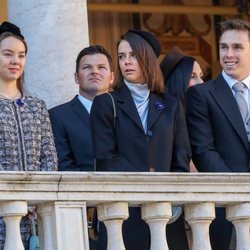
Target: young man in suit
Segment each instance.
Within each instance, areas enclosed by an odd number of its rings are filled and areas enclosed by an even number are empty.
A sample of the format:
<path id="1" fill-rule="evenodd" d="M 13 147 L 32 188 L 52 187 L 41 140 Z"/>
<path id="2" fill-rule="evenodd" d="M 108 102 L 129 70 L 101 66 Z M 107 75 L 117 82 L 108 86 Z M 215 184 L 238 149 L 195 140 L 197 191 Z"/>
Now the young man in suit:
<path id="1" fill-rule="evenodd" d="M 193 154 L 193 160 L 198 170 L 202 172 L 250 172 L 250 138 L 249 134 L 250 130 L 250 114 L 249 110 L 250 100 L 250 24 L 244 20 L 235 19 L 226 21 L 221 23 L 221 35 L 219 43 L 220 63 L 223 69 L 217 78 L 204 84 L 194 86 L 189 89 L 187 95 L 187 120 Z M 216 220 L 212 223 L 210 233 L 212 249 L 227 250 L 229 246 L 232 224 L 225 221 L 225 211 L 217 209 Z M 240 92 L 241 98 L 241 105 L 238 101 L 238 91 L 235 86 L 239 83 L 243 86 Z M 218 213 L 223 213 L 223 219 Z M 243 112 L 242 101 L 245 110 Z"/>
<path id="2" fill-rule="evenodd" d="M 93 100 L 98 95 L 108 91 L 114 79 L 114 73 L 112 70 L 112 60 L 110 55 L 104 47 L 97 45 L 87 47 L 80 51 L 77 57 L 76 62 L 75 82 L 79 85 L 79 94 L 73 98 L 70 102 L 57 106 L 49 110 L 53 133 L 54 135 L 58 158 L 58 167 L 59 171 L 95 171 L 94 157 L 90 127 L 89 115 Z M 89 234 L 90 250 L 98 250 L 99 248 L 96 241 L 96 219 L 97 221 L 96 210 L 93 208 L 88 208 L 87 213 L 88 219 L 92 226 L 89 230 Z"/>
<path id="3" fill-rule="evenodd" d="M 84 48 L 78 55 L 76 61 L 75 83 L 79 85 L 79 94 L 73 98 L 70 102 L 57 106 L 49 110 L 50 117 L 52 125 L 58 157 L 58 167 L 60 171 L 94 171 L 94 158 L 90 126 L 89 115 L 93 99 L 98 95 L 102 93 L 107 92 L 114 79 L 114 72 L 112 72 L 112 59 L 108 52 L 101 46 L 97 45 Z"/>

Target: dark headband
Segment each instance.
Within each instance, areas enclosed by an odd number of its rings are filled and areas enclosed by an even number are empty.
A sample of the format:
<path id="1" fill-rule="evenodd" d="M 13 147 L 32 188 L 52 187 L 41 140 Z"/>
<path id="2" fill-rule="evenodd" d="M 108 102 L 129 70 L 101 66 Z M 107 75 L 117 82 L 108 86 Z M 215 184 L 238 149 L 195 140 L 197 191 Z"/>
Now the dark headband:
<path id="1" fill-rule="evenodd" d="M 20 30 L 19 27 L 9 22 L 5 22 L 7 21 L 3 22 L 0 26 L 0 34 L 5 33 L 3 32 L 8 32 L 12 33 L 17 36 L 24 40 L 24 36 L 22 35 Z"/>
<path id="2" fill-rule="evenodd" d="M 161 46 L 159 41 L 152 33 L 145 31 L 133 29 L 129 29 L 128 32 L 130 32 L 134 33 L 138 35 L 148 42 L 149 44 L 152 48 L 156 56 L 156 57 L 160 57 L 159 56 L 161 52 Z"/>

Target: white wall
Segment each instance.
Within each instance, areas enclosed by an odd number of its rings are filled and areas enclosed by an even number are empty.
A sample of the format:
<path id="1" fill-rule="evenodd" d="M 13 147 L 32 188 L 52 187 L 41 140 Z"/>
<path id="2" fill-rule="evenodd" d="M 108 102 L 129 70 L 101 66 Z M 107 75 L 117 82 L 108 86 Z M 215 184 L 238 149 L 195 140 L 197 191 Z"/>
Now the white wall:
<path id="1" fill-rule="evenodd" d="M 69 100 L 78 92 L 78 86 L 74 83 L 75 61 L 80 50 L 88 45 L 89 41 L 87 14 L 86 0 L 38 0 L 34 1 L 26 0 L 8 0 L 8 19 L 20 27 L 28 44 L 28 49 L 27 62 L 25 72 L 25 86 L 28 93 L 45 100 L 49 108 Z"/>

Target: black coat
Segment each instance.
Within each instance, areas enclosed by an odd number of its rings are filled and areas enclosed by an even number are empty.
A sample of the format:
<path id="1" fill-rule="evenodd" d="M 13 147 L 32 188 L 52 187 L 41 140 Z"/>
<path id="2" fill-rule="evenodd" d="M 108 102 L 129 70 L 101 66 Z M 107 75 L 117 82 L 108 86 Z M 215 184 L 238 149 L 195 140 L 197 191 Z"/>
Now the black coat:
<path id="1" fill-rule="evenodd" d="M 90 125 L 89 114 L 76 95 L 71 101 L 61 105 L 55 107 L 49 110 L 50 117 L 58 156 L 59 171 L 94 171 L 94 158 Z"/>
<path id="2" fill-rule="evenodd" d="M 108 171 L 137 171 L 182 172 L 189 171 L 189 162 L 191 154 L 185 119 L 182 111 L 174 98 L 170 96 L 164 97 L 151 92 L 150 97 L 147 124 L 147 132 L 145 133 L 137 110 L 129 90 L 125 84 L 111 93 L 115 101 L 116 114 L 115 123 L 114 122 L 113 107 L 111 99 L 108 94 L 103 94 L 95 98 L 93 104 L 91 111 L 91 121 L 92 135 L 97 166 L 97 170 Z"/>
<path id="3" fill-rule="evenodd" d="M 227 83 L 221 73 L 217 78 L 206 83 L 193 86 L 188 90 L 187 97 L 187 120 L 193 156 L 193 160 L 199 172 L 250 172 L 250 157 L 249 144 L 246 132 L 236 99 Z M 231 222 L 227 221 L 224 208 L 216 208 L 216 218 L 210 226 L 210 236 L 212 249 L 217 250 L 228 250 L 233 226 Z"/>
<path id="4" fill-rule="evenodd" d="M 221 74 L 216 79 L 203 84 L 199 84 L 190 88 L 187 94 L 187 119 L 189 132 L 193 155 L 193 160 L 198 170 L 202 172 L 250 172 L 250 156 L 249 145 L 243 121 L 236 101 L 228 85 Z"/>
<path id="5" fill-rule="evenodd" d="M 182 111 L 174 98 L 170 96 L 165 97 L 151 92 L 150 97 L 147 124 L 147 132 L 145 133 L 138 113 L 136 107 L 129 90 L 126 85 L 121 85 L 123 86 L 111 93 L 115 102 L 116 115 L 114 120 L 114 109 L 111 98 L 108 94 L 103 94 L 95 98 L 92 107 L 90 116 L 94 149 L 98 171 L 131 171 L 135 172 L 150 171 L 168 172 L 178 171 L 182 172 L 189 171 L 190 147 L 187 133 L 186 122 Z M 123 224 L 123 237 L 126 250 L 150 250 L 150 234 L 148 226 L 141 218 L 140 208 L 129 207 L 129 218 Z M 168 241 L 170 249 L 175 250 L 187 250 L 187 241 L 185 233 L 183 218 L 181 217 L 178 225 L 175 223 L 168 227 L 167 234 L 170 238 Z M 105 228 L 101 222 L 100 226 L 99 241 L 101 246 L 106 246 Z"/>

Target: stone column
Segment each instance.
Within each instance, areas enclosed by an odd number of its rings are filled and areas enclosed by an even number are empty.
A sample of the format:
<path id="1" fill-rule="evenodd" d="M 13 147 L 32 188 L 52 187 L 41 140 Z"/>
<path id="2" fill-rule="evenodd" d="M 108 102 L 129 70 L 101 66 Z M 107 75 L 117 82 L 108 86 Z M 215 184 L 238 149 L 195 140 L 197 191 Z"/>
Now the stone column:
<path id="1" fill-rule="evenodd" d="M 80 50 L 88 45 L 89 41 L 88 28 L 86 0 L 73 0 L 69 1 L 65 0 L 38 0 L 34 1 L 14 0 L 8 0 L 8 12 L 9 20 L 20 27 L 28 44 L 28 52 L 25 73 L 26 89 L 28 93 L 38 97 L 44 99 L 49 107 L 51 107 L 71 99 L 78 91 L 78 87 L 74 81 L 75 64 L 76 58 Z"/>
<path id="2" fill-rule="evenodd" d="M 155 250 L 153 249 L 161 250 L 167 250 L 168 248 L 166 237 L 166 226 L 172 214 L 171 207 L 171 203 L 169 202 L 155 202 L 153 203 L 143 204 L 141 208 L 141 215 L 142 219 L 146 221 L 150 228 L 151 242 L 150 250 Z"/>
<path id="3" fill-rule="evenodd" d="M 122 224 L 124 220 L 128 218 L 128 203 L 126 202 L 115 202 L 111 203 L 105 203 L 97 206 L 98 212 L 98 220 L 103 221 L 106 227 L 108 240 L 107 250 L 125 250 L 122 234 Z"/>
<path id="4" fill-rule="evenodd" d="M 185 218 L 191 227 L 192 231 L 193 239 L 193 245 L 192 250 L 211 250 L 211 247 L 209 235 L 209 228 L 210 224 L 215 217 L 215 204 L 212 202 L 201 202 L 203 203 L 193 204 L 186 204 L 184 208 L 185 216 Z"/>
<path id="5" fill-rule="evenodd" d="M 20 224 L 21 218 L 27 214 L 27 202 L 25 201 L 12 201 L 8 202 L 5 202 L 0 205 L 0 216 L 2 216 L 4 221 L 6 225 L 6 233 L 5 244 L 4 249 L 7 250 L 24 250 L 24 248 L 22 242 L 20 231 Z"/>
<path id="6" fill-rule="evenodd" d="M 236 234 L 236 250 L 247 249 L 245 250 L 250 249 L 250 203 L 244 203 L 240 204 L 235 204 L 227 206 L 226 210 L 227 214 L 227 219 L 233 223 L 235 228 Z"/>

